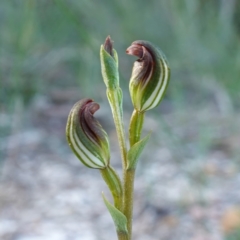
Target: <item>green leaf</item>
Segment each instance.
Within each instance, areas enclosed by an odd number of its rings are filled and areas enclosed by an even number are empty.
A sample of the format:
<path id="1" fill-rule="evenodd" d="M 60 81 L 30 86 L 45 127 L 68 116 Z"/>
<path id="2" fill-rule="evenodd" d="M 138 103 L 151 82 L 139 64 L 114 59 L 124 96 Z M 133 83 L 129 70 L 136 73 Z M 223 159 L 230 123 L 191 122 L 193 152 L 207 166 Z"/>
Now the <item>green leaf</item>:
<path id="1" fill-rule="evenodd" d="M 151 133 L 150 133 L 141 140 L 133 145 L 130 149 L 127 154 L 128 161 L 128 165 L 127 169 L 135 169 L 138 162 L 139 157 L 143 150 L 151 135 Z"/>
<path id="2" fill-rule="evenodd" d="M 125 215 L 111 204 L 106 198 L 102 192 L 103 199 L 106 206 L 111 215 L 115 225 L 117 232 L 119 233 L 128 235 L 127 226 L 127 219 Z"/>

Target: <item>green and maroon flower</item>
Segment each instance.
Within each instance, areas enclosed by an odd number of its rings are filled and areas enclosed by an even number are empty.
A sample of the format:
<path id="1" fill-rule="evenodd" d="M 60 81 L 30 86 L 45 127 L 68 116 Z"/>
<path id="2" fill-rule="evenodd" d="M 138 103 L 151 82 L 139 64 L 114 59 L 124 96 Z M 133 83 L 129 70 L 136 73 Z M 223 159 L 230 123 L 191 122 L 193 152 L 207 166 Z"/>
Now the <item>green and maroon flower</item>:
<path id="1" fill-rule="evenodd" d="M 118 56 L 116 51 L 113 47 L 113 43 L 110 37 L 111 36 L 108 36 L 105 41 L 103 45 L 101 45 L 100 52 L 101 68 L 103 79 L 107 88 L 112 89 L 119 87 L 119 82 L 118 63 Z"/>
<path id="2" fill-rule="evenodd" d="M 146 111 L 155 107 L 159 104 L 165 92 L 169 82 L 170 74 L 170 70 L 166 59 L 163 53 L 159 49 L 149 42 L 140 40 L 133 42 L 130 47 L 127 48 L 126 53 L 138 57 L 138 60 L 134 62 L 132 73 L 129 86 L 131 98 L 135 109 L 140 112 Z"/>
<path id="3" fill-rule="evenodd" d="M 109 165 L 110 157 L 109 143 L 107 134 L 102 127 L 98 121 L 94 118 L 93 114 L 100 108 L 99 104 L 98 104 L 91 99 L 82 99 L 74 105 L 72 109 L 69 114 L 66 129 L 66 134 L 69 145 L 72 150 L 82 163 L 88 167 L 92 168 L 101 169 L 105 168 Z"/>

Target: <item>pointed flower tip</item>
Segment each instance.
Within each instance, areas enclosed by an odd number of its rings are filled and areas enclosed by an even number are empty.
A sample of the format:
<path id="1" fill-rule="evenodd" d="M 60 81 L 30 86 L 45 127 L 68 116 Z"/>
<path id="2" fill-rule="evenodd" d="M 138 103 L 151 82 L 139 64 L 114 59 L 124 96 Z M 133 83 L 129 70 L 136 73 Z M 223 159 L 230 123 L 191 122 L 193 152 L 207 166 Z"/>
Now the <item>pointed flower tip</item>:
<path id="1" fill-rule="evenodd" d="M 104 48 L 106 52 L 108 52 L 112 57 L 113 55 L 113 42 L 110 37 L 111 36 L 108 36 L 105 41 L 104 44 Z"/>
<path id="2" fill-rule="evenodd" d="M 143 47 L 140 45 L 137 44 L 135 45 L 136 44 L 132 45 L 126 49 L 126 53 L 130 55 L 137 56 L 135 57 L 142 58 L 143 56 Z"/>
<path id="3" fill-rule="evenodd" d="M 83 99 L 76 103 L 73 107 L 70 113 L 68 118 L 66 130 L 66 134 L 69 145 L 72 150 L 82 163 L 88 167 L 93 168 L 102 169 L 108 166 L 109 164 L 110 155 L 108 137 L 106 133 L 98 121 L 94 118 L 93 114 L 100 108 L 99 104 L 98 104 L 91 99 Z"/>
<path id="4" fill-rule="evenodd" d="M 110 37 L 111 36 L 108 36 L 105 41 L 103 45 L 101 45 L 100 52 L 101 70 L 104 82 L 108 89 L 115 89 L 119 87 L 119 82 L 118 63 L 118 56 L 116 51 L 113 47 L 113 42 Z"/>

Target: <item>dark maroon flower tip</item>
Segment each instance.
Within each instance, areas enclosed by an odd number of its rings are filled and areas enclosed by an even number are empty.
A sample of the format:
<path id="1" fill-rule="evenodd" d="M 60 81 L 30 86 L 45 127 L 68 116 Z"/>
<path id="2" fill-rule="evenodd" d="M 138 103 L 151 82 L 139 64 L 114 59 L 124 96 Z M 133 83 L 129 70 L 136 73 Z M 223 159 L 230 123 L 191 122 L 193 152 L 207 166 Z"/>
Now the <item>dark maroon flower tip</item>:
<path id="1" fill-rule="evenodd" d="M 142 68 L 137 68 L 136 72 L 139 80 L 141 79 L 141 84 L 145 84 L 145 83 L 149 78 L 149 74 L 150 76 L 153 66 L 153 60 L 152 55 L 148 48 L 142 44 L 133 42 L 131 46 L 127 48 L 126 52 L 127 54 L 135 56 L 139 58 L 137 61 L 140 67 Z"/>
<path id="2" fill-rule="evenodd" d="M 99 104 L 95 102 L 91 99 L 83 99 L 81 103 L 81 106 L 79 110 L 79 119 L 80 125 L 83 131 L 89 138 L 90 139 L 94 140 L 95 143 L 99 144 L 104 137 L 104 135 L 102 131 L 100 131 L 100 125 L 98 121 L 93 116 L 96 111 L 100 108 Z"/>
<path id="3" fill-rule="evenodd" d="M 130 55 L 137 56 L 135 57 L 142 58 L 143 56 L 143 48 L 142 46 L 138 44 L 134 44 L 127 48 L 126 53 Z"/>
<path id="4" fill-rule="evenodd" d="M 112 57 L 113 55 L 113 42 L 110 37 L 111 36 L 108 36 L 105 41 L 104 46 L 105 51 L 108 52 Z"/>

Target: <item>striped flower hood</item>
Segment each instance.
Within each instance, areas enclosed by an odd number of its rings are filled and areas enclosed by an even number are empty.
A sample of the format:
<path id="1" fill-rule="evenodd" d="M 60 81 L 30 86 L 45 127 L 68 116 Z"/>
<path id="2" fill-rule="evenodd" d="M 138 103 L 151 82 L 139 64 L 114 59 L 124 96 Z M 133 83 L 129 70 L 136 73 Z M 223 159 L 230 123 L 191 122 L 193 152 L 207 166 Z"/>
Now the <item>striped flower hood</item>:
<path id="1" fill-rule="evenodd" d="M 134 107 L 137 111 L 142 112 L 153 108 L 157 106 L 160 102 L 163 96 L 168 85 L 169 80 L 170 76 L 170 70 L 166 58 L 160 49 L 156 47 L 151 43 L 146 41 L 139 40 L 133 42 L 129 48 L 127 48 L 126 53 L 130 55 L 133 55 L 139 58 L 134 64 L 130 81 L 129 88 L 131 97 Z"/>
<path id="2" fill-rule="evenodd" d="M 104 130 L 100 124 L 92 115 L 100 108 L 99 104 L 98 104 L 91 99 L 86 99 L 81 100 L 75 104 L 70 112 L 67 123 L 66 132 L 67 140 L 70 147 L 82 163 L 88 167 L 92 168 L 103 169 L 109 165 L 110 156 L 109 143 L 107 134 Z"/>

